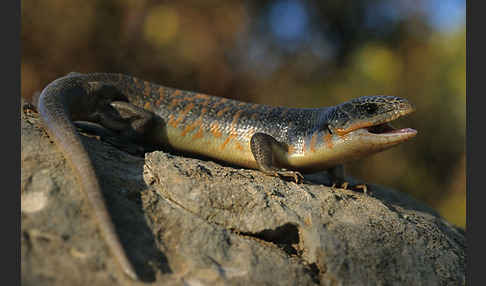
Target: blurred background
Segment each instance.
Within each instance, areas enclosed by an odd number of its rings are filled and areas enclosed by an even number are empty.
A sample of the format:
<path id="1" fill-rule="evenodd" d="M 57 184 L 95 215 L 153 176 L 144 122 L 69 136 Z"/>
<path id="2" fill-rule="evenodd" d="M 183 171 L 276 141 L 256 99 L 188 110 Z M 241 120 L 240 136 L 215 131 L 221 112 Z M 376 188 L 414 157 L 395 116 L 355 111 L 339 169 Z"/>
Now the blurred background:
<path id="1" fill-rule="evenodd" d="M 432 207 L 453 224 L 466 228 L 465 138 L 466 120 L 466 0 L 341 0 L 319 1 L 288 0 L 266 1 L 190 0 L 174 1 L 124 0 L 80 0 L 21 1 L 21 92 L 23 97 L 29 98 L 53 80 L 70 72 L 122 72 L 168 86 L 252 102 L 298 107 L 317 107 L 337 104 L 355 97 L 381 94 L 405 97 L 415 104 L 417 112 L 393 125 L 397 127 L 411 127 L 419 131 L 417 137 L 397 147 L 346 166 L 347 174 L 357 179 L 390 187 L 409 194 Z"/>

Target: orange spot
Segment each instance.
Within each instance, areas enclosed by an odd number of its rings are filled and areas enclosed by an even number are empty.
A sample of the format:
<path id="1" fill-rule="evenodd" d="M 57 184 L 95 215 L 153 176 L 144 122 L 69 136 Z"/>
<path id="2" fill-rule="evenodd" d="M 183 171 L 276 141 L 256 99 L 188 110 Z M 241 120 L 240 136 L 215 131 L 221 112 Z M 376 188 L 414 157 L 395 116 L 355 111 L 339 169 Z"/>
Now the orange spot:
<path id="1" fill-rule="evenodd" d="M 194 106 L 194 103 L 191 103 L 187 105 L 182 113 L 184 116 L 191 111 Z"/>
<path id="2" fill-rule="evenodd" d="M 232 130 L 237 123 L 243 111 L 244 110 L 239 110 L 233 115 L 233 119 L 231 125 Z"/>
<path id="3" fill-rule="evenodd" d="M 212 131 L 213 136 L 219 138 L 222 136 L 222 132 L 219 132 L 221 131 L 215 129 L 215 130 Z"/>
<path id="4" fill-rule="evenodd" d="M 194 101 L 195 98 L 192 96 L 187 96 L 183 97 L 183 100 L 187 102 L 191 102 Z"/>
<path id="5" fill-rule="evenodd" d="M 220 117 L 226 112 L 232 108 L 229 106 L 227 107 L 226 107 L 223 109 L 217 112 L 216 116 L 219 117 Z"/>
<path id="6" fill-rule="evenodd" d="M 211 125 L 210 130 L 213 135 L 214 136 L 218 138 L 222 136 L 222 134 L 220 130 L 219 124 L 215 122 L 214 121 Z"/>
<path id="7" fill-rule="evenodd" d="M 151 106 L 150 102 L 146 102 L 144 105 L 144 109 L 151 110 Z"/>
<path id="8" fill-rule="evenodd" d="M 259 115 L 259 114 L 255 112 L 255 113 L 252 114 L 250 118 L 253 120 L 257 120 Z"/>
<path id="9" fill-rule="evenodd" d="M 177 89 L 178 90 L 174 90 L 172 94 L 170 94 L 171 97 L 175 97 L 181 95 L 182 93 L 182 91 Z"/>
<path id="10" fill-rule="evenodd" d="M 197 127 L 199 127 L 199 129 L 198 133 L 201 133 L 200 135 L 195 134 L 196 137 L 194 138 L 193 136 L 193 139 L 196 139 L 202 137 L 202 126 L 201 127 L 202 121 L 201 117 L 200 119 L 199 117 L 194 123 L 187 126 L 186 127 L 181 134 L 182 138 L 183 137 L 189 132 L 191 132 Z"/>
<path id="11" fill-rule="evenodd" d="M 179 124 L 178 120 L 173 120 L 173 117 L 169 124 L 173 126 L 175 128 L 177 128 L 178 122 Z"/>
<path id="12" fill-rule="evenodd" d="M 324 138 L 324 140 L 326 144 L 326 146 L 330 149 L 334 148 L 333 147 L 332 140 L 332 135 L 329 133 L 327 133 Z"/>
<path id="13" fill-rule="evenodd" d="M 173 125 L 174 117 L 174 115 L 172 114 L 170 114 L 168 122 L 169 125 Z"/>
<path id="14" fill-rule="evenodd" d="M 287 149 L 287 152 L 290 154 L 294 153 L 296 149 L 293 145 L 289 145 Z"/>
<path id="15" fill-rule="evenodd" d="M 173 127 L 177 127 L 177 125 L 181 122 L 194 106 L 194 104 L 193 103 L 189 103 L 185 108 L 179 115 L 177 119 L 178 120 L 173 121 Z"/>
<path id="16" fill-rule="evenodd" d="M 362 128 L 369 127 L 373 125 L 372 122 L 359 122 L 359 123 L 352 125 L 349 127 L 345 129 L 343 129 L 337 128 L 336 131 L 338 135 L 342 136 L 352 131 Z"/>
<path id="17" fill-rule="evenodd" d="M 203 94 L 197 93 L 199 94 L 195 94 L 194 97 L 194 98 L 203 99 L 208 99 L 209 97 L 208 95 L 204 94 Z"/>
<path id="18" fill-rule="evenodd" d="M 238 142 L 236 142 L 235 145 L 236 149 L 239 149 L 237 150 L 243 151 L 244 149 L 242 145 Z"/>
<path id="19" fill-rule="evenodd" d="M 221 144 L 221 149 L 224 149 L 227 144 L 234 138 L 237 136 L 234 134 L 230 134 L 226 139 L 222 145 Z"/>
<path id="20" fill-rule="evenodd" d="M 193 135 L 192 139 L 194 139 L 192 140 L 198 139 L 203 137 L 204 133 L 201 127 L 200 127 L 197 133 Z"/>
<path id="21" fill-rule="evenodd" d="M 204 114 L 208 111 L 206 110 L 208 109 L 204 108 L 201 110 L 201 113 L 197 120 L 192 124 L 189 125 L 185 128 L 181 134 L 181 136 L 185 136 L 187 133 L 192 131 L 197 127 L 199 127 L 198 133 L 196 133 L 193 137 L 194 140 L 203 136 L 202 123 Z"/>
<path id="22" fill-rule="evenodd" d="M 184 137 L 187 133 L 193 131 L 197 126 L 195 122 L 194 124 L 193 124 L 186 126 L 186 127 L 181 134 L 182 137 Z"/>
<path id="23" fill-rule="evenodd" d="M 141 89 L 142 87 L 142 86 L 138 78 L 134 78 L 134 82 L 137 88 Z"/>
<path id="24" fill-rule="evenodd" d="M 159 97 L 155 103 L 156 106 L 160 106 L 161 102 L 165 97 L 165 91 L 164 93 L 165 89 L 161 86 L 158 89 L 158 93 Z"/>
<path id="25" fill-rule="evenodd" d="M 169 106 L 169 109 L 173 109 L 178 103 L 183 101 L 184 100 L 180 98 L 176 98 L 172 100 Z"/>
<path id="26" fill-rule="evenodd" d="M 314 132 L 311 138 L 310 143 L 310 151 L 314 153 L 315 151 L 315 146 L 317 138 L 317 132 L 318 131 Z"/>

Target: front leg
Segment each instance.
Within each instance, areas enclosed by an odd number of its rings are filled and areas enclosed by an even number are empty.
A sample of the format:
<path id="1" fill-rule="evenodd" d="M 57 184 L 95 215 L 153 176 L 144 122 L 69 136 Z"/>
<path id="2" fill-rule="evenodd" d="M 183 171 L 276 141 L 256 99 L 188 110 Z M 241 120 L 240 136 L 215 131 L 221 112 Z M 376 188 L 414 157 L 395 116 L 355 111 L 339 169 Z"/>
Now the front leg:
<path id="1" fill-rule="evenodd" d="M 345 180 L 344 171 L 344 166 L 342 165 L 338 165 L 334 167 L 327 170 L 327 171 L 331 178 L 332 185 L 333 187 L 338 186 L 339 186 L 344 189 L 348 188 L 349 184 L 350 183 Z M 367 186 L 364 184 L 360 184 L 353 187 L 357 188 L 362 189 L 365 194 L 367 193 Z"/>
<path id="2" fill-rule="evenodd" d="M 327 171 L 329 175 L 333 186 L 343 186 L 343 188 L 346 188 L 348 184 L 348 182 L 345 182 L 344 173 L 344 166 L 342 165 L 338 165 L 336 166 L 331 168 L 327 170 Z"/>
<path id="3" fill-rule="evenodd" d="M 251 137 L 250 143 L 251 151 L 256 162 L 259 170 L 268 175 L 274 176 L 278 176 L 288 178 L 293 178 L 297 184 L 303 180 L 303 176 L 298 172 L 275 167 L 273 148 L 279 146 L 280 144 L 276 139 L 271 136 L 267 134 L 261 133 L 256 133 Z"/>

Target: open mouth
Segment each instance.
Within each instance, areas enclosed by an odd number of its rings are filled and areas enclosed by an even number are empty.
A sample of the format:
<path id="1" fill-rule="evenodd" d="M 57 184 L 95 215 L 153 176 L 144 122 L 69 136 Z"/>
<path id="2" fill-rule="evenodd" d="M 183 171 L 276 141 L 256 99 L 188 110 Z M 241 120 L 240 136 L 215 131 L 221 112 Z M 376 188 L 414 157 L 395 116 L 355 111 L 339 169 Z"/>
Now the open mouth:
<path id="1" fill-rule="evenodd" d="M 399 142 L 407 140 L 417 135 L 417 130 L 410 128 L 403 128 L 397 129 L 393 127 L 390 123 L 386 122 L 387 123 L 383 123 L 376 125 L 362 128 L 360 129 L 365 130 L 370 134 L 375 135 L 374 137 L 381 136 L 379 137 L 388 138 L 387 140 L 390 140 Z"/>
<path id="2" fill-rule="evenodd" d="M 351 132 L 355 130 L 365 130 L 369 133 L 376 135 L 387 135 L 387 134 L 391 135 L 404 134 L 417 133 L 417 131 L 411 128 L 405 128 L 397 129 L 392 126 L 389 122 L 379 124 L 370 126 L 362 126 L 351 128 L 347 130 L 338 130 L 338 134 L 340 135 L 344 135 Z"/>
<path id="3" fill-rule="evenodd" d="M 364 135 L 375 143 L 384 142 L 388 144 L 393 142 L 397 143 L 402 142 L 409 139 L 413 137 L 417 134 L 417 131 L 411 128 L 395 128 L 389 123 L 407 114 L 401 114 L 399 115 L 394 115 L 393 117 L 387 118 L 386 122 L 379 123 L 373 126 L 371 122 L 361 122 L 352 126 L 347 129 L 337 129 L 337 135 L 343 136 L 349 133 L 354 133 Z"/>
<path id="4" fill-rule="evenodd" d="M 364 128 L 365 129 L 370 133 L 375 134 L 388 134 L 407 133 L 416 133 L 417 131 L 411 128 L 405 128 L 397 129 L 393 127 L 390 123 L 383 123 L 381 124 Z"/>
<path id="5" fill-rule="evenodd" d="M 372 126 L 365 128 L 368 132 L 375 134 L 391 133 L 392 132 L 396 131 L 396 129 L 392 127 L 389 123 L 384 123 L 374 126 Z"/>

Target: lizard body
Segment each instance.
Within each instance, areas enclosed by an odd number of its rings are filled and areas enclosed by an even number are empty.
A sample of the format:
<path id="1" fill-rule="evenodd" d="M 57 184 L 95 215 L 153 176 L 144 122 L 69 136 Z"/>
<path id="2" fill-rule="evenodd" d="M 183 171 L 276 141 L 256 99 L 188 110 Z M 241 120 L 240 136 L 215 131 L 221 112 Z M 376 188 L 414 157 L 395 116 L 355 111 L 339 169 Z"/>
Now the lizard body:
<path id="1" fill-rule="evenodd" d="M 417 132 L 409 128 L 396 130 L 388 126 L 389 122 L 412 112 L 414 108 L 406 99 L 389 96 L 375 96 L 361 97 L 335 106 L 319 108 L 289 108 L 249 103 L 161 86 L 126 75 L 101 73 L 85 74 L 71 73 L 52 82 L 43 90 L 38 99 L 37 107 L 48 133 L 60 148 L 80 179 L 81 187 L 92 205 L 106 241 L 126 274 L 135 279 L 137 275 L 126 255 L 116 234 L 104 201 L 95 171 L 73 123 L 79 120 L 95 122 L 110 130 L 115 131 L 122 137 L 157 148 L 169 147 L 179 151 L 202 155 L 239 166 L 258 169 L 268 175 L 291 177 L 298 182 L 302 177 L 300 172 L 311 172 L 328 169 L 334 170 L 343 163 L 390 148 L 415 136 Z"/>

